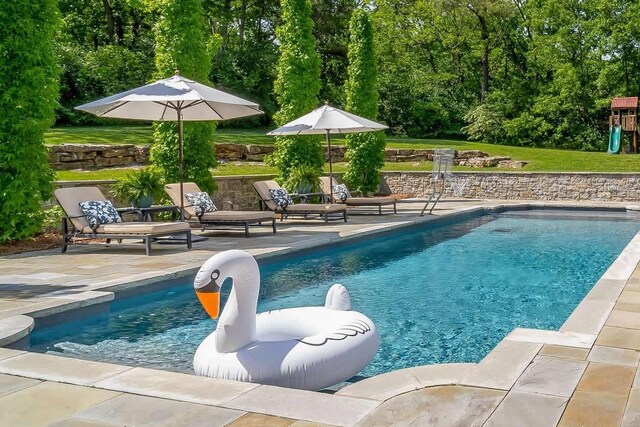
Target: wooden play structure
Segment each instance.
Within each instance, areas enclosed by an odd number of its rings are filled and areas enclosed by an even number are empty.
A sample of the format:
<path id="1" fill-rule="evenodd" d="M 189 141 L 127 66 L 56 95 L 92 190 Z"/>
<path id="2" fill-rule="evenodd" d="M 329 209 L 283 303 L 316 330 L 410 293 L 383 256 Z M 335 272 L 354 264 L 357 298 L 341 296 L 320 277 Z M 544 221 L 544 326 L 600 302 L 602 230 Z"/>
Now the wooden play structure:
<path id="1" fill-rule="evenodd" d="M 622 148 L 621 140 L 622 132 L 631 133 L 631 137 L 630 152 L 637 153 L 638 135 L 640 131 L 638 128 L 638 97 L 620 97 L 618 98 L 613 98 L 611 104 L 611 113 L 609 121 L 610 127 L 610 135 L 608 152 L 612 154 L 621 152 Z"/>

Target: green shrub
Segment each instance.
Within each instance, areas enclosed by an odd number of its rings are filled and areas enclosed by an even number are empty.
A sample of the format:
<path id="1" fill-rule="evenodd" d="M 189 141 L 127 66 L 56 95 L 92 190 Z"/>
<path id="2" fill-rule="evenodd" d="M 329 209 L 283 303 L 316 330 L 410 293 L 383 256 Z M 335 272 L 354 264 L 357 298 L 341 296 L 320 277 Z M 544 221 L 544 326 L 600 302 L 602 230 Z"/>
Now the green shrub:
<path id="1" fill-rule="evenodd" d="M 58 79 L 59 69 L 56 62 L 52 41 L 59 24 L 59 14 L 56 0 L 42 0 L 35 2 L 27 0 L 0 1 L 0 91 L 0 188 L 0 243 L 27 238 L 41 230 L 43 219 L 41 202 L 51 197 L 53 176 L 43 142 L 43 134 L 54 121 L 54 110 L 58 95 Z"/>
<path id="2" fill-rule="evenodd" d="M 298 193 L 306 193 L 317 192 L 320 187 L 319 177 L 322 173 L 321 169 L 302 165 L 291 168 L 289 176 L 287 180 L 284 184 L 284 186 L 287 190 Z"/>
<path id="3" fill-rule="evenodd" d="M 485 103 L 479 105 L 468 112 L 464 118 L 469 124 L 462 129 L 468 136 L 470 140 L 481 141 L 489 143 L 505 143 L 505 135 L 504 126 L 506 119 L 504 114 L 498 103 L 492 102 L 491 98 L 487 97 Z"/>
<path id="4" fill-rule="evenodd" d="M 127 202 L 136 207 L 147 207 L 152 204 L 154 200 L 159 200 L 163 197 L 164 184 L 161 173 L 155 167 L 149 167 L 128 172 L 125 178 L 118 181 L 111 188 L 112 195 L 121 201 Z"/>
<path id="5" fill-rule="evenodd" d="M 50 208 L 43 211 L 43 222 L 41 232 L 49 232 L 60 231 L 61 227 L 61 221 L 66 215 L 60 206 L 56 205 Z"/>
<path id="6" fill-rule="evenodd" d="M 361 9 L 354 11 L 350 23 L 350 34 L 348 58 L 349 62 L 348 70 L 349 78 L 346 85 L 347 102 L 346 109 L 355 114 L 374 120 L 377 116 L 378 101 L 376 60 L 375 56 L 373 34 L 373 29 L 368 13 Z M 352 188 L 366 194 L 378 189 L 380 177 L 380 171 L 384 165 L 384 150 L 386 143 L 386 138 L 383 132 L 348 134 L 346 158 L 348 162 L 348 169 L 343 178 Z"/>
<path id="7" fill-rule="evenodd" d="M 160 17 L 155 29 L 157 78 L 168 78 L 178 69 L 181 75 L 209 86 L 208 75 L 211 64 L 211 43 L 205 38 L 205 25 L 203 8 L 201 0 L 163 0 L 158 6 Z M 195 181 L 203 191 L 211 192 L 215 191 L 215 183 L 209 170 L 216 165 L 213 141 L 215 126 L 213 122 L 184 122 L 184 176 L 186 181 Z M 165 122 L 154 125 L 154 143 L 151 149 L 151 162 L 160 168 L 162 174 L 167 182 L 178 182 L 179 176 L 177 122 Z"/>
<path id="8" fill-rule="evenodd" d="M 311 4 L 309 0 L 281 0 L 281 24 L 276 31 L 277 38 L 280 43 L 280 58 L 277 68 L 277 77 L 275 83 L 275 91 L 280 110 L 275 115 L 276 124 L 280 126 L 305 114 L 317 107 L 320 87 L 320 59 L 315 47 L 315 40 L 313 36 L 313 22 L 311 18 Z M 319 138 L 314 136 L 298 136 L 294 137 L 277 137 L 275 143 L 275 152 L 267 158 L 268 163 L 276 167 L 279 171 L 281 179 L 286 182 L 293 167 L 304 166 L 315 169 L 321 169 L 324 163 L 323 149 Z"/>

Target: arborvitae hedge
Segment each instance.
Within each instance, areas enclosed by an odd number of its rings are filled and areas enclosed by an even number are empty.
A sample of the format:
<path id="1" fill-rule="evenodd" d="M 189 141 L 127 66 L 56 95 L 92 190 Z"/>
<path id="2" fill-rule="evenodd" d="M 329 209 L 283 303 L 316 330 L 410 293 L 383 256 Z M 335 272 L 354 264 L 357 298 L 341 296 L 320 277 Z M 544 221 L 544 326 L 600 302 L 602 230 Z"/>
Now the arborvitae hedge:
<path id="1" fill-rule="evenodd" d="M 350 23 L 350 35 L 348 49 L 348 80 L 346 84 L 347 103 L 345 108 L 350 112 L 373 120 L 377 118 L 378 99 L 376 58 L 375 58 L 373 29 L 368 13 L 359 9 L 354 11 Z M 380 172 L 384 164 L 384 151 L 386 140 L 383 131 L 373 133 L 348 134 L 346 158 L 348 162 L 348 170 L 343 178 L 351 187 L 366 194 L 377 190 L 379 184 Z"/>
<path id="2" fill-rule="evenodd" d="M 27 238 L 41 229 L 42 221 L 41 202 L 49 198 L 53 189 L 53 175 L 43 141 L 43 134 L 53 122 L 58 95 L 58 79 L 59 71 L 54 54 L 53 38 L 60 21 L 57 0 L 0 0 L 0 90 L 0 242 Z"/>
<path id="3" fill-rule="evenodd" d="M 157 78 L 169 78 L 177 69 L 182 76 L 209 85 L 208 76 L 211 64 L 211 56 L 207 45 L 205 19 L 201 0 L 162 0 L 158 6 L 160 16 L 155 29 Z M 214 122 L 184 122 L 184 173 L 185 181 L 195 181 L 202 190 L 210 192 L 215 190 L 215 183 L 209 170 L 216 165 L 213 141 L 215 126 Z M 177 122 L 166 122 L 155 125 L 154 143 L 151 149 L 151 162 L 160 167 L 167 182 L 177 182 L 179 177 Z"/>
<path id="4" fill-rule="evenodd" d="M 275 115 L 275 122 L 280 126 L 309 112 L 318 106 L 318 96 L 320 88 L 320 58 L 316 50 L 311 14 L 312 8 L 309 0 L 281 0 L 281 23 L 275 32 L 280 45 L 280 58 L 277 68 L 277 78 L 275 82 L 275 91 L 280 110 Z M 300 166 L 316 170 L 319 175 L 324 162 L 321 138 L 313 136 L 298 137 L 277 137 L 275 143 L 275 152 L 269 159 L 270 163 L 277 167 L 283 182 L 287 180 L 293 168 Z"/>

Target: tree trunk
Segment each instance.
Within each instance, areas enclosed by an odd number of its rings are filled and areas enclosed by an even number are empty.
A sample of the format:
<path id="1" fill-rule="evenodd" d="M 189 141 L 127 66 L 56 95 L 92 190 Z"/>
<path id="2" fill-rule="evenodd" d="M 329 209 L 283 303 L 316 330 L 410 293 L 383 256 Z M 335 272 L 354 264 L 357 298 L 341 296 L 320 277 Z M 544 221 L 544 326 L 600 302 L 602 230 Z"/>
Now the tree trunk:
<path id="1" fill-rule="evenodd" d="M 488 29 L 486 24 L 486 20 L 483 16 L 479 15 L 478 17 L 481 29 L 481 39 L 483 47 L 482 62 L 482 77 L 481 94 L 480 98 L 481 102 L 484 102 L 486 98 L 486 95 L 489 89 L 489 55 L 490 51 L 489 44 L 489 34 Z"/>
<path id="2" fill-rule="evenodd" d="M 247 4 L 247 0 L 242 0 L 241 7 L 240 19 L 239 28 L 239 42 L 241 46 L 244 44 L 244 37 L 246 21 Z"/>
<path id="3" fill-rule="evenodd" d="M 108 0 L 102 0 L 103 5 L 105 13 L 107 24 L 107 33 L 109 41 L 113 42 L 115 34 L 115 25 L 114 18 L 113 9 Z"/>
<path id="4" fill-rule="evenodd" d="M 486 95 L 489 89 L 489 55 L 490 51 L 489 40 L 489 32 L 485 15 L 470 2 L 466 6 L 468 10 L 474 14 L 478 20 L 481 34 L 482 54 L 481 62 L 482 74 L 480 101 L 484 102 L 486 98 Z"/>
<path id="5" fill-rule="evenodd" d="M 224 0 L 224 20 L 220 28 L 220 34 L 222 39 L 222 43 L 220 48 L 217 53 L 217 61 L 221 58 L 228 42 L 229 38 L 229 23 L 231 19 L 231 0 Z"/>

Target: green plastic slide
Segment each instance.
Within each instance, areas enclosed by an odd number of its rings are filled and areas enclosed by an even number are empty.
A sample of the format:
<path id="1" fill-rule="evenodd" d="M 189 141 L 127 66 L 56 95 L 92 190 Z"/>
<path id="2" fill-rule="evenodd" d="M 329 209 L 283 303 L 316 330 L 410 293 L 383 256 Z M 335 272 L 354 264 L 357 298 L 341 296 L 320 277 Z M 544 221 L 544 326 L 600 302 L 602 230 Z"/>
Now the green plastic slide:
<path id="1" fill-rule="evenodd" d="M 610 132 L 608 150 L 608 154 L 616 154 L 620 153 L 621 149 L 621 126 L 617 125 L 610 128 Z"/>

